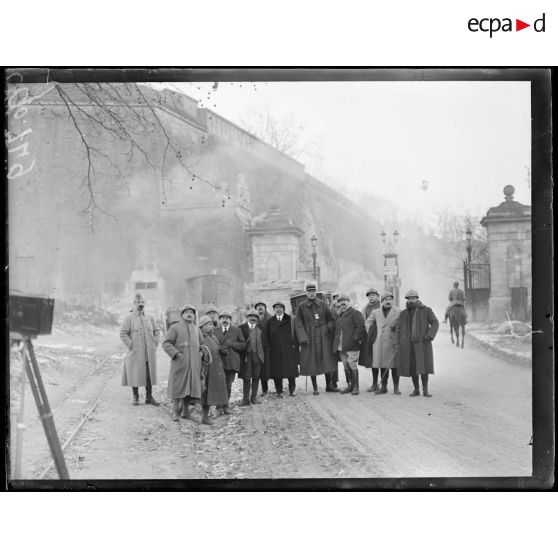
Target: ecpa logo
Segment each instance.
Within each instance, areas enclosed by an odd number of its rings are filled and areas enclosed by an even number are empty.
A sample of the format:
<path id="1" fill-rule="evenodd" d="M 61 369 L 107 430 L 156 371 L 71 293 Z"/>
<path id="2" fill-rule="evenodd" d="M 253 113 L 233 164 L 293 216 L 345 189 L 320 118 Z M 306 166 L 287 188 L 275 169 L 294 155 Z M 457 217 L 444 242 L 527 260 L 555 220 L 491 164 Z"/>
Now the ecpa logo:
<path id="1" fill-rule="evenodd" d="M 520 31 L 529 27 L 532 25 L 519 19 L 515 18 L 515 30 L 513 27 L 512 18 L 480 18 L 482 19 L 472 18 L 468 22 L 468 29 L 472 32 L 488 32 L 491 39 L 495 32 L 507 32 Z M 545 32 L 545 12 L 542 16 L 534 21 L 532 27 L 535 32 Z"/>

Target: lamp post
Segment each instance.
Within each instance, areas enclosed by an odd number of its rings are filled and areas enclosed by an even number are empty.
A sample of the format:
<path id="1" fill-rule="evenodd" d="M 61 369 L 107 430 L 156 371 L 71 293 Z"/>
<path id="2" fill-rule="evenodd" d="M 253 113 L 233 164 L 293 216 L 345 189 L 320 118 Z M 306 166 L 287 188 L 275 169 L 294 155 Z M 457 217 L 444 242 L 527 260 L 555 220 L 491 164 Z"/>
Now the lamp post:
<path id="1" fill-rule="evenodd" d="M 312 253 L 313 267 L 312 272 L 314 281 L 317 281 L 317 253 L 316 249 L 317 247 L 318 239 L 315 235 L 311 237 Z"/>
<path id="2" fill-rule="evenodd" d="M 398 255 L 395 251 L 395 249 L 399 239 L 399 234 L 396 229 L 389 238 L 385 231 L 380 234 L 384 247 L 384 289 L 393 293 L 396 305 L 399 305 L 399 289 L 400 283 L 398 263 Z"/>
<path id="3" fill-rule="evenodd" d="M 470 267 L 471 262 L 472 248 L 472 231 L 470 225 L 468 225 L 466 231 L 466 240 L 467 260 Z"/>

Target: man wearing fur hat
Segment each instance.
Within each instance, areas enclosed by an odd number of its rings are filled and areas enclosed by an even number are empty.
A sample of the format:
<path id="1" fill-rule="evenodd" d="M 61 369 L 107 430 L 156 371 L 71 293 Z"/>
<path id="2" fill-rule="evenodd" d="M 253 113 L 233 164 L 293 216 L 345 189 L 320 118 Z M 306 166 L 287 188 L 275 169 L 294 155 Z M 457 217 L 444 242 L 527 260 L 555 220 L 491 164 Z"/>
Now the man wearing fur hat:
<path id="1" fill-rule="evenodd" d="M 289 396 L 295 396 L 296 380 L 295 380 L 298 375 L 298 348 L 294 332 L 294 324 L 290 316 L 285 311 L 285 305 L 281 302 L 277 302 L 272 306 L 275 313 L 267 322 L 265 328 L 266 336 L 268 343 L 268 349 L 270 378 L 274 379 L 277 397 L 283 397 L 283 379 L 288 379 Z"/>
<path id="2" fill-rule="evenodd" d="M 337 363 L 332 345 L 332 334 L 335 328 L 335 323 L 328 306 L 317 298 L 317 285 L 315 281 L 308 281 L 304 287 L 308 298 L 300 304 L 297 309 L 295 324 L 295 331 L 300 347 L 300 374 L 311 377 L 314 395 L 319 395 L 316 375 L 325 374 L 327 391 L 338 391 L 336 384 Z"/>
<path id="3" fill-rule="evenodd" d="M 251 309 L 246 313 L 247 323 L 241 325 L 240 328 L 245 340 L 245 349 L 240 355 L 240 367 L 239 376 L 243 381 L 243 399 L 239 406 L 247 406 L 260 403 L 257 399 L 258 386 L 264 367 L 266 360 L 267 346 L 265 333 L 262 328 L 259 322 L 259 315 L 255 309 Z"/>
<path id="4" fill-rule="evenodd" d="M 174 421 L 179 421 L 180 402 L 182 401 L 182 418 L 191 419 L 190 406 L 190 400 L 201 398 L 201 373 L 202 357 L 209 361 L 209 351 L 203 340 L 201 331 L 194 323 L 196 310 L 191 304 L 186 304 L 181 310 L 181 321 L 172 325 L 169 329 L 162 344 L 165 351 L 171 358 L 171 363 L 168 384 L 168 396 L 173 402 L 173 412 L 172 417 Z"/>
<path id="5" fill-rule="evenodd" d="M 259 324 L 264 331 L 268 321 L 272 316 L 267 310 L 267 306 L 265 303 L 260 301 L 255 304 L 254 307 L 258 314 Z M 262 396 L 266 396 L 268 392 L 269 368 L 269 362 L 265 361 L 260 378 L 261 382 L 262 392 Z"/>
<path id="6" fill-rule="evenodd" d="M 145 404 L 160 405 L 152 396 L 152 386 L 156 384 L 156 350 L 159 340 L 160 330 L 152 316 L 146 315 L 144 311 L 146 301 L 142 294 L 136 293 L 134 300 L 134 308 L 125 318 L 122 324 L 120 332 L 120 338 L 127 348 L 123 369 L 122 385 L 132 387 L 133 394 L 132 405 L 139 405 L 139 387 L 145 386 L 146 390 Z"/>
<path id="7" fill-rule="evenodd" d="M 397 307 L 393 306 L 393 293 L 386 291 L 380 297 L 381 304 L 380 308 L 373 310 L 366 322 L 366 327 L 370 335 L 368 336 L 373 339 L 372 364 L 373 368 L 379 369 L 381 374 L 381 387 L 375 393 L 376 395 L 381 394 L 386 394 L 389 375 L 389 370 L 391 367 L 394 389 L 394 393 L 400 396 L 399 385 L 399 377 L 396 369 L 394 345 L 396 344 L 396 333 L 397 322 L 400 311 Z"/>
<path id="8" fill-rule="evenodd" d="M 411 377 L 415 389 L 409 396 L 419 396 L 419 375 L 422 381 L 423 395 L 427 397 L 431 396 L 428 389 L 428 376 L 434 373 L 432 342 L 436 336 L 439 326 L 438 320 L 431 309 L 423 304 L 419 299 L 418 292 L 412 289 L 406 293 L 406 308 L 400 313 L 396 329 L 396 347 L 399 351 L 397 357 L 398 361 L 397 368 L 399 376 Z"/>
<path id="9" fill-rule="evenodd" d="M 335 323 L 335 331 L 333 339 L 333 350 L 335 350 L 343 364 L 347 383 L 347 388 L 342 391 L 343 394 L 350 393 L 357 396 L 359 393 L 359 376 L 358 363 L 360 347 L 365 335 L 365 328 L 364 319 L 361 313 L 352 307 L 350 297 L 344 294 L 340 294 L 338 300 L 340 305 L 338 317 Z"/>
<path id="10" fill-rule="evenodd" d="M 202 423 L 208 425 L 213 424 L 209 416 L 209 412 L 210 406 L 216 406 L 219 415 L 221 409 L 228 401 L 226 379 L 222 361 L 219 354 L 219 343 L 217 339 L 213 334 L 214 327 L 212 320 L 207 314 L 200 319 L 198 326 L 201 331 L 203 338 L 203 342 L 209 350 L 210 358 L 206 361 L 202 362 L 201 385 L 202 389 L 201 398 L 203 418 L 202 416 Z"/>
<path id="11" fill-rule="evenodd" d="M 223 407 L 224 414 L 230 414 L 229 404 L 232 388 L 236 373 L 240 372 L 240 353 L 245 350 L 245 340 L 240 328 L 232 325 L 232 314 L 226 311 L 221 311 L 219 315 L 219 320 L 220 324 L 214 333 L 219 343 L 219 353 L 222 360 L 225 373 L 228 397 L 227 402 Z"/>
<path id="12" fill-rule="evenodd" d="M 366 368 L 372 368 L 372 376 L 373 382 L 371 387 L 367 389 L 367 392 L 375 392 L 379 389 L 378 385 L 379 369 L 372 364 L 373 354 L 373 340 L 368 334 L 367 337 L 363 343 L 362 342 L 359 358 L 359 365 L 363 366 Z M 380 306 L 380 296 L 378 290 L 372 287 L 367 290 L 366 295 L 368 299 L 368 302 L 361 312 L 366 323 L 372 311 L 378 309 Z M 366 326 L 366 331 L 369 332 L 369 325 Z"/>

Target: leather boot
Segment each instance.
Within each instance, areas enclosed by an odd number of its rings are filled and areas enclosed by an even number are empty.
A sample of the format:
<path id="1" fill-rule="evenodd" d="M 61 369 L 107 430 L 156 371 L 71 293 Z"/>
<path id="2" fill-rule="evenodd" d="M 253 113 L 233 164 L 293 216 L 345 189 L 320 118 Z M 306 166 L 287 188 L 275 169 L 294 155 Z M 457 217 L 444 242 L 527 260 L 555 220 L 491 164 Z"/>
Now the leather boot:
<path id="1" fill-rule="evenodd" d="M 415 397 L 420 395 L 419 385 L 419 381 L 418 376 L 414 375 L 416 376 L 411 376 L 414 388 L 414 390 L 410 395 L 411 397 Z"/>
<path id="2" fill-rule="evenodd" d="M 428 374 L 421 374 L 421 377 L 423 389 L 423 395 L 426 397 L 432 397 L 428 390 Z"/>
<path id="3" fill-rule="evenodd" d="M 239 406 L 250 406 L 250 389 L 251 381 L 244 378 L 243 383 L 243 398 Z"/>
<path id="4" fill-rule="evenodd" d="M 394 387 L 394 394 L 399 395 L 401 395 L 401 391 L 399 389 L 399 377 L 396 371 L 394 370 L 392 370 L 392 375 Z"/>
<path id="5" fill-rule="evenodd" d="M 179 398 L 175 398 L 174 400 L 173 398 L 173 403 L 172 420 L 176 422 L 177 421 L 179 421 L 179 416 L 180 400 Z"/>
<path id="6" fill-rule="evenodd" d="M 146 404 L 150 404 L 156 406 L 160 406 L 160 403 L 155 400 L 152 395 L 152 391 L 150 390 L 148 391 L 146 391 L 146 398 L 145 402 Z"/>
<path id="7" fill-rule="evenodd" d="M 345 376 L 347 384 L 347 386 L 345 389 L 341 390 L 341 394 L 346 394 L 352 392 L 353 387 L 353 383 L 352 372 L 348 367 L 344 369 L 345 373 Z"/>
<path id="8" fill-rule="evenodd" d="M 352 371 L 353 380 L 353 384 L 352 395 L 357 395 L 360 393 L 359 388 L 359 373 L 358 369 Z"/>
<path id="9" fill-rule="evenodd" d="M 132 405 L 136 406 L 139 405 L 139 391 L 137 387 L 133 387 L 132 389 L 133 393 Z"/>
<path id="10" fill-rule="evenodd" d="M 252 405 L 261 404 L 261 402 L 257 400 L 258 387 L 260 379 L 252 379 L 251 390 L 251 396 L 250 401 Z"/>
<path id="11" fill-rule="evenodd" d="M 232 410 L 230 408 L 228 404 L 227 404 L 222 407 L 222 410 L 225 415 L 229 415 L 232 414 Z"/>
<path id="12" fill-rule="evenodd" d="M 316 376 L 311 376 L 311 380 L 313 388 L 313 395 L 319 395 L 318 385 L 317 384 L 317 380 Z"/>
<path id="13" fill-rule="evenodd" d="M 202 424 L 211 425 L 213 425 L 213 421 L 209 418 L 209 405 L 202 405 Z"/>
<path id="14" fill-rule="evenodd" d="M 180 415 L 182 418 L 187 419 L 192 419 L 190 405 L 190 398 L 185 396 L 182 400 L 182 411 Z"/>
<path id="15" fill-rule="evenodd" d="M 372 372 L 373 382 L 370 388 L 367 389 L 367 392 L 377 392 L 378 390 L 378 369 L 376 368 L 372 368 Z"/>
<path id="16" fill-rule="evenodd" d="M 332 373 L 327 373 L 325 374 L 326 380 L 326 392 L 339 392 L 338 388 L 335 384 L 333 380 L 334 374 Z"/>

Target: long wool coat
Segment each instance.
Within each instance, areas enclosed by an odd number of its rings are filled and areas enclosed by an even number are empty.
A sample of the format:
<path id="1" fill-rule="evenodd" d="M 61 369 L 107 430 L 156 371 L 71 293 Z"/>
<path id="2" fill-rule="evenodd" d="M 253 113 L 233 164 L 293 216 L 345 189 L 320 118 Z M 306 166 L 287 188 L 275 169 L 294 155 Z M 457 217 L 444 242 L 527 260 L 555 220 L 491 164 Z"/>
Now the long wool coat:
<path id="1" fill-rule="evenodd" d="M 386 316 L 384 316 L 383 308 L 381 307 L 372 311 L 369 317 L 369 332 L 373 327 L 376 332 L 370 335 L 375 338 L 373 345 L 372 367 L 377 368 L 387 368 L 388 364 L 392 369 L 396 369 L 396 364 L 395 359 L 392 359 L 394 352 L 393 345 L 397 343 L 396 331 L 397 323 L 400 312 L 400 309 L 392 306 Z"/>
<path id="2" fill-rule="evenodd" d="M 240 363 L 239 378 L 244 379 L 251 379 L 252 375 L 248 376 L 251 371 L 246 361 L 249 347 L 250 329 L 248 323 L 244 323 L 239 328 L 245 340 L 245 350 L 240 353 Z M 261 333 L 261 338 L 263 354 L 263 362 L 259 378 L 265 380 L 269 379 L 268 369 L 266 365 L 267 358 L 267 342 L 266 335 L 259 322 L 257 322 L 256 326 Z"/>
<path id="3" fill-rule="evenodd" d="M 341 336 L 341 347 L 343 352 L 352 351 L 360 351 L 361 344 L 366 334 L 364 319 L 361 313 L 352 307 L 348 307 L 344 312 L 339 313 L 335 325 L 335 332 L 333 338 L 332 350 L 335 352 L 339 350 L 339 341 Z"/>
<path id="4" fill-rule="evenodd" d="M 148 362 L 151 382 L 154 386 L 157 382 L 156 371 L 156 350 L 159 340 L 160 330 L 152 316 L 146 315 L 135 310 L 126 316 L 121 327 L 120 338 L 128 349 L 124 361 L 122 379 L 122 386 L 139 387 L 146 385 L 146 362 Z M 142 324 L 145 335 L 142 331 Z"/>
<path id="5" fill-rule="evenodd" d="M 214 330 L 214 334 L 217 339 L 221 349 L 220 354 L 223 364 L 224 370 L 239 372 L 240 368 L 240 354 L 245 348 L 245 342 L 243 334 L 239 327 L 230 325 L 225 335 L 221 326 L 220 326 Z"/>
<path id="6" fill-rule="evenodd" d="M 332 333 L 335 327 L 335 322 L 327 305 L 318 299 L 311 301 L 307 299 L 298 306 L 295 321 L 295 330 L 297 339 L 300 344 L 300 374 L 308 376 L 337 372 L 337 363 L 332 348 Z"/>
<path id="7" fill-rule="evenodd" d="M 168 397 L 172 399 L 189 396 L 195 399 L 201 398 L 201 367 L 202 361 L 201 348 L 203 344 L 203 340 L 201 332 L 197 326 L 182 320 L 170 326 L 162 345 L 164 350 L 171 358 L 171 362 L 168 383 Z M 182 357 L 173 358 L 178 352 L 182 352 Z"/>
<path id="8" fill-rule="evenodd" d="M 431 308 L 425 306 L 419 302 L 415 311 L 417 328 L 416 335 L 417 341 L 411 341 L 411 322 L 408 308 L 402 310 L 399 316 L 396 329 L 396 340 L 398 341 L 399 351 L 396 358 L 397 362 L 397 370 L 400 376 L 410 376 L 423 373 L 433 374 L 434 370 L 432 342 L 436 335 L 439 327 L 439 323 Z"/>
<path id="9" fill-rule="evenodd" d="M 362 314 L 365 321 L 367 336 L 361 345 L 358 364 L 365 367 L 370 368 L 372 367 L 373 353 L 373 341 L 374 343 L 373 331 L 371 334 L 367 321 L 372 311 L 380 307 L 380 302 L 379 300 L 372 305 L 369 301 L 362 310 Z"/>
<path id="10" fill-rule="evenodd" d="M 299 356 L 298 347 L 294 333 L 294 322 L 289 314 L 284 314 L 280 322 L 275 315 L 267 321 L 265 329 L 268 346 L 268 358 L 270 378 L 274 379 L 293 378 L 298 376 L 298 358 Z"/>
<path id="11" fill-rule="evenodd" d="M 202 392 L 201 402 L 205 405 L 213 405 L 218 406 L 227 404 L 228 400 L 228 394 L 223 364 L 219 354 L 219 342 L 213 334 L 202 334 L 203 342 L 209 349 L 211 356 L 211 363 L 202 362 L 202 380 L 205 388 Z"/>

